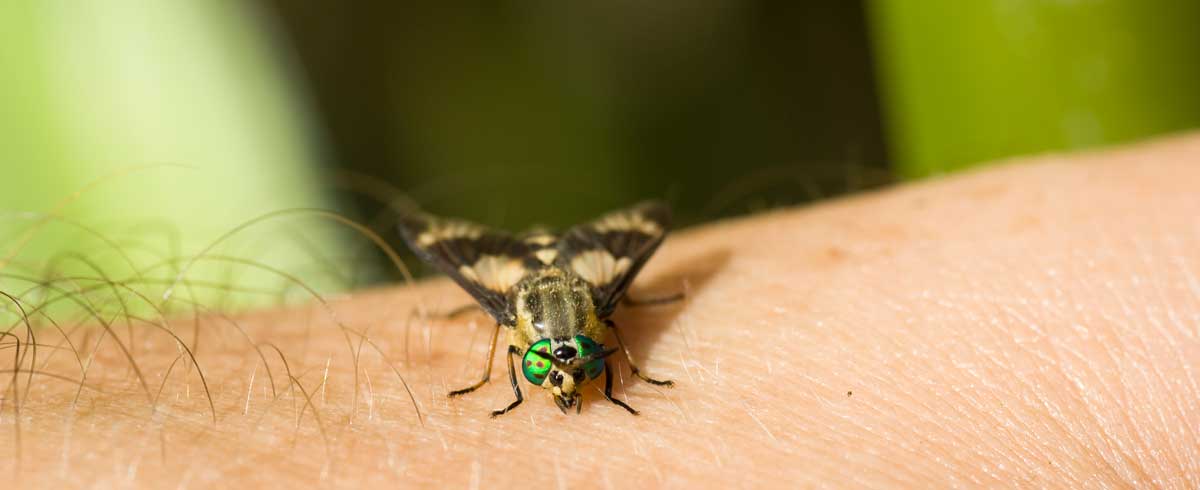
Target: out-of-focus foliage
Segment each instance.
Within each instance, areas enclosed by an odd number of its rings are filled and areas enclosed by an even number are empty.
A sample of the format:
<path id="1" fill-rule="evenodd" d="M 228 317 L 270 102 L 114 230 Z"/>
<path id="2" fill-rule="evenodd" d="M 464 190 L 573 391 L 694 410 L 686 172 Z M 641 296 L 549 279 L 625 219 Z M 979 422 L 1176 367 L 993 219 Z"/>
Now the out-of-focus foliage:
<path id="1" fill-rule="evenodd" d="M 537 223 L 558 228 L 649 196 L 669 198 L 682 224 L 763 208 L 807 201 L 887 180 L 863 16 L 858 3 L 688 0 L 592 2 L 320 2 L 272 0 L 313 88 L 338 168 L 348 168 L 389 179 L 435 211 L 518 229 Z"/>
<path id="2" fill-rule="evenodd" d="M 886 111 L 887 130 L 895 168 L 904 175 L 916 176 L 945 171 L 996 158 L 1049 150 L 1073 149 L 1129 140 L 1200 125 L 1200 28 L 1200 2 L 1171 0 L 1044 1 L 1040 0 L 875 0 L 870 4 Z"/>
<path id="3" fill-rule="evenodd" d="M 0 16 L 0 177 L 0 248 L 6 273 L 69 275 L 68 270 L 80 270 L 95 277 L 96 270 L 68 257 L 68 252 L 82 255 L 119 281 L 133 270 L 194 253 L 221 234 L 255 215 L 288 207 L 321 205 L 320 182 L 305 103 L 298 98 L 285 61 L 265 30 L 258 10 L 237 2 L 146 2 L 127 0 L 80 2 L 7 0 Z M 237 237 L 241 252 L 285 266 L 314 261 L 275 229 L 257 228 Z M 317 243 L 334 243 L 319 233 L 308 238 Z M 22 286 L 6 283 L 5 291 L 22 290 Z M 88 232 L 68 222 L 82 223 L 97 233 Z M 120 252 L 134 259 L 129 265 Z"/>
<path id="4" fill-rule="evenodd" d="M 1124 140 L 1200 124 L 1200 64 L 1192 62 L 1200 42 L 1200 3 L 1165 0 L 1084 2 L 875 0 L 866 13 L 862 3 L 689 0 L 586 2 L 325 2 L 270 0 L 264 2 L 12 1 L 0 16 L 0 184 L 1 273 L 63 276 L 69 270 L 97 271 L 68 252 L 79 253 L 115 279 L 149 264 L 185 260 L 217 236 L 256 215 L 291 207 L 333 207 L 389 234 L 386 186 L 400 189 L 431 210 L 513 229 L 539 224 L 559 228 L 643 198 L 667 198 L 684 225 L 767 207 L 799 203 L 889 181 L 889 155 L 904 176 L 918 176 L 996 157 Z M 338 288 L 381 278 L 378 257 L 311 218 L 291 218 L 252 227 L 212 252 L 277 267 L 313 284 L 328 276 Z M 221 284 L 288 289 L 277 273 L 248 278 L 252 267 L 222 263 L 205 274 Z M 888 111 L 882 126 L 877 103 L 875 66 Z M 63 221 L 38 221 L 59 212 L 93 231 Z M 67 197 L 106 175 L 112 175 L 74 200 Z M 892 149 L 884 151 L 884 126 Z"/>

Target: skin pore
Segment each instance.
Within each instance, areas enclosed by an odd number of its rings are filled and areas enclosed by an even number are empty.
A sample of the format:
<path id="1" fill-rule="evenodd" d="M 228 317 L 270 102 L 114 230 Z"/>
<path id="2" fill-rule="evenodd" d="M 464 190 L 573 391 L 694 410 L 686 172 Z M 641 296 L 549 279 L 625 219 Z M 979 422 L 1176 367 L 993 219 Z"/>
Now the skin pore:
<path id="1" fill-rule="evenodd" d="M 329 303 L 229 317 L 212 314 L 171 320 L 170 329 L 195 351 L 196 362 L 163 330 L 142 326 L 126 354 L 99 327 L 69 336 L 79 360 L 52 329 L 38 330 L 39 358 L 31 380 L 26 360 L 15 390 L 11 387 L 12 337 L 0 352 L 5 402 L 0 413 L 0 474 L 19 486 L 210 488 L 216 483 L 244 488 L 429 486 L 440 483 L 450 488 L 843 487 L 1200 487 L 1200 152 L 1200 134 L 1120 148 L 1030 159 L 801 208 L 776 211 L 672 234 L 635 282 L 630 294 L 643 299 L 686 290 L 687 300 L 674 305 L 619 309 L 614 318 L 644 374 L 677 382 L 671 390 L 635 380 L 622 361 L 615 365 L 614 395 L 642 413 L 636 417 L 603 399 L 601 378 L 584 387 L 583 414 L 564 416 L 543 391 L 517 377 L 527 400 L 512 412 L 493 420 L 487 414 L 512 402 L 502 335 L 489 385 L 453 400 L 445 393 L 478 380 L 493 326 L 482 313 L 442 321 L 425 316 L 470 302 L 468 296 L 445 279 L 330 298 Z M 128 341 L 123 324 L 111 332 Z"/>

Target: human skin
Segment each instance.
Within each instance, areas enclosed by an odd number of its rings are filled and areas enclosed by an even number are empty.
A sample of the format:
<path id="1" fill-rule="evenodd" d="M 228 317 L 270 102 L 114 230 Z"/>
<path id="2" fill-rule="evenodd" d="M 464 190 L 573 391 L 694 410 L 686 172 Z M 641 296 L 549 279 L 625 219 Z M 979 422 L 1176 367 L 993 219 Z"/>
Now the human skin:
<path id="1" fill-rule="evenodd" d="M 30 381 L 20 377 L 19 423 L 15 423 L 9 389 L 0 427 L 0 471 L 25 487 L 285 488 L 308 487 L 392 488 L 444 485 L 448 488 L 846 487 L 851 488 L 1038 487 L 1042 488 L 1200 487 L 1200 171 L 1200 135 L 1193 134 L 1129 147 L 1012 161 L 974 172 L 678 231 L 668 239 L 634 284 L 631 294 L 642 298 L 686 291 L 687 299 L 677 305 L 621 309 L 615 317 L 645 374 L 677 381 L 673 390 L 634 380 L 622 363 L 614 394 L 642 412 L 636 417 L 603 399 L 596 383 L 585 388 L 582 414 L 561 414 L 546 394 L 520 380 L 526 402 L 495 420 L 487 414 L 513 400 L 501 345 L 489 385 L 458 399 L 445 394 L 478 378 L 492 325 L 482 313 L 447 321 L 428 316 L 470 301 L 446 279 L 356 293 L 312 305 L 223 318 L 212 314 L 200 318 L 197 357 L 216 410 L 211 412 L 198 373 L 171 338 L 153 327 L 140 328 L 130 352 L 148 383 L 144 391 L 111 340 L 98 348 L 81 395 L 74 401 L 81 368 L 49 330 L 38 331 L 44 368 Z M 192 347 L 191 321 L 179 318 L 169 325 Z M 100 328 L 72 338 L 81 346 L 96 342 Z M 419 418 L 396 373 L 403 376 L 421 409 Z M 0 351 L 0 365 L 11 360 L 12 348 Z"/>

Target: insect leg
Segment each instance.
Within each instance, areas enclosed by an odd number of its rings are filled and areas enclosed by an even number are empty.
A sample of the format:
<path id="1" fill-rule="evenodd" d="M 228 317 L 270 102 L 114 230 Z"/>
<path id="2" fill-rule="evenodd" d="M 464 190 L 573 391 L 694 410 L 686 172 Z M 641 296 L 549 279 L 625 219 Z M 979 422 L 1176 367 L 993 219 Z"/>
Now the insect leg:
<path id="1" fill-rule="evenodd" d="M 522 403 L 523 397 L 518 384 L 516 374 L 513 363 L 513 354 L 520 354 L 518 347 L 510 345 L 508 351 L 508 366 L 510 381 L 516 397 L 516 400 L 502 410 L 496 410 L 491 413 L 491 417 L 493 418 L 506 413 L 512 410 Z"/>
<path id="2" fill-rule="evenodd" d="M 451 391 L 448 396 L 453 397 L 469 393 L 474 391 L 489 381 L 492 368 L 493 359 L 500 330 L 500 325 L 496 323 L 495 330 L 490 341 L 488 354 L 485 359 L 485 367 L 483 376 L 479 381 L 465 388 Z"/>
<path id="3" fill-rule="evenodd" d="M 627 347 L 621 338 L 619 331 L 615 323 L 610 318 L 603 321 L 613 331 L 618 343 L 625 354 L 630 366 L 632 374 L 645 381 L 655 385 L 662 386 L 672 387 L 675 383 L 670 380 L 657 380 L 641 374 L 639 369 L 632 360 L 632 357 Z"/>
<path id="4" fill-rule="evenodd" d="M 686 297 L 684 292 L 679 292 L 672 295 L 642 299 L 637 299 L 627 296 L 623 297 L 622 300 L 623 304 L 630 307 L 640 307 L 664 305 L 674 303 L 682 300 Z"/>
<path id="5" fill-rule="evenodd" d="M 612 381 L 613 377 L 609 363 L 605 362 L 605 375 L 606 379 L 605 383 L 604 396 L 611 402 L 625 409 L 633 415 L 637 415 L 640 413 L 624 402 L 612 397 Z"/>

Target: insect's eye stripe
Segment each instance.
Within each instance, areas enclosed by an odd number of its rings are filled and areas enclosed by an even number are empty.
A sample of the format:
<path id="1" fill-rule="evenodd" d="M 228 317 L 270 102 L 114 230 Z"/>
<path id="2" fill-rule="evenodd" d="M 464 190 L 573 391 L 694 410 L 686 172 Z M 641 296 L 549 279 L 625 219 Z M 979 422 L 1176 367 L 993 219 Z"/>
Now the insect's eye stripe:
<path id="1" fill-rule="evenodd" d="M 527 380 L 534 385 L 541 385 L 545 380 L 551 369 L 554 364 L 552 359 L 547 357 L 550 344 L 549 340 L 542 340 L 533 344 L 524 355 L 522 359 L 522 372 Z"/>

